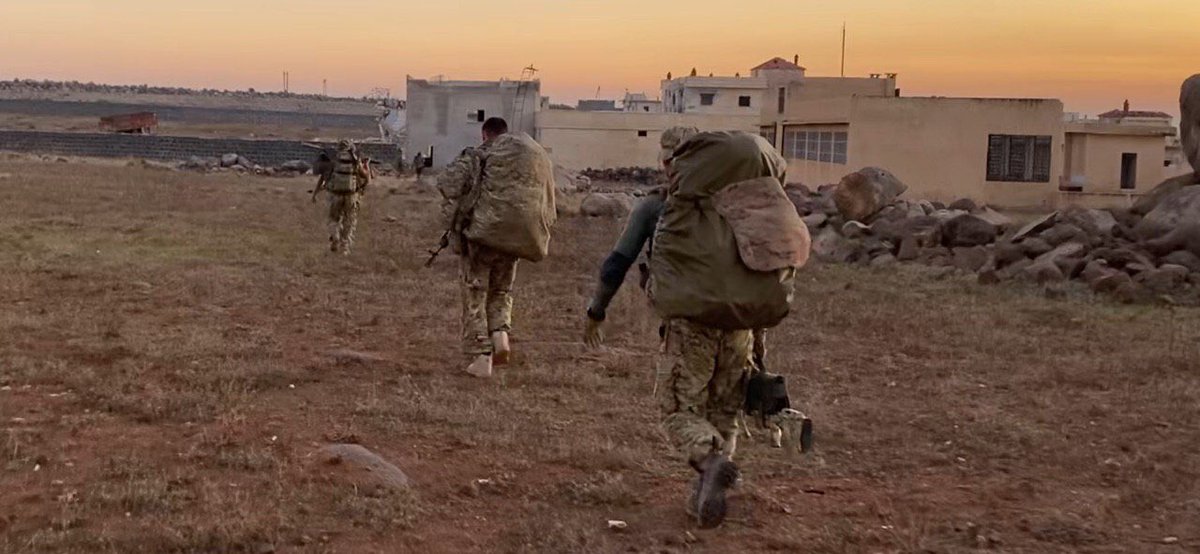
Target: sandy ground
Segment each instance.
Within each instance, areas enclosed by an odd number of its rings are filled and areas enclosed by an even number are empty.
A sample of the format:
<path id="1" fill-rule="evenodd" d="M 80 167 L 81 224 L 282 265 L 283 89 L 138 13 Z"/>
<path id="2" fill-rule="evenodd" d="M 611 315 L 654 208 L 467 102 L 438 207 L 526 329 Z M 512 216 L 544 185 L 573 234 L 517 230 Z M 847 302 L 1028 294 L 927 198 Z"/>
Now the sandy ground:
<path id="1" fill-rule="evenodd" d="M 973 552 L 1196 552 L 1200 546 L 1200 312 L 1113 305 L 1082 295 L 1053 301 L 1021 288 L 984 288 L 960 279 L 933 280 L 918 271 L 811 266 L 802 273 L 793 316 L 770 334 L 769 366 L 789 377 L 793 400 L 817 421 L 817 451 L 805 457 L 773 449 L 761 438 L 743 443 L 738 458 L 746 474 L 724 528 L 698 531 L 681 510 L 691 473 L 665 443 L 652 394 L 656 320 L 633 286 L 620 293 L 611 315 L 608 348 L 589 352 L 577 342 L 596 269 L 621 228 L 618 220 L 567 218 L 558 224 L 549 260 L 519 268 L 514 363 L 487 382 L 459 372 L 456 260 L 446 255 L 429 270 L 420 267 L 436 237 L 434 192 L 411 181 L 383 180 L 367 197 L 355 252 L 347 258 L 327 253 L 322 204 L 309 203 L 307 179 L 275 179 L 134 169 L 115 164 L 47 163 L 0 156 L 0 532 L 1 552 Z M 415 484 L 408 493 L 369 494 L 338 481 L 311 453 L 332 440 L 361 443 L 405 469 Z M 623 531 L 608 530 L 608 519 L 628 522 Z"/>

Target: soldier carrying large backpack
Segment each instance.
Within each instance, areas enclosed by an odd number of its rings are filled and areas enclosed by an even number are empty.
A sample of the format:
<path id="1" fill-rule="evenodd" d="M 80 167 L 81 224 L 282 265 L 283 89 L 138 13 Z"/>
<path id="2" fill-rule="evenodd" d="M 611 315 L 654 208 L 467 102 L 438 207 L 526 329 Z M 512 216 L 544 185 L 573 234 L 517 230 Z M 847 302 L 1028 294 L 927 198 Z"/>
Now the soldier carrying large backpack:
<path id="1" fill-rule="evenodd" d="M 482 126 L 483 143 L 478 148 L 468 148 L 438 177 L 438 187 L 444 198 L 442 222 L 446 230 L 441 247 L 449 246 L 461 256 L 463 349 L 470 359 L 465 371 L 477 377 L 491 377 L 493 366 L 507 363 L 510 353 L 508 334 L 512 324 L 512 291 L 518 259 L 539 261 L 547 255 L 551 228 L 556 219 L 553 166 L 546 151 L 525 133 L 508 133 L 507 123 L 501 118 L 489 118 Z"/>
<path id="2" fill-rule="evenodd" d="M 669 195 L 654 238 L 648 290 L 656 311 L 666 322 L 664 345 L 658 366 L 658 386 L 664 426 L 672 441 L 699 474 L 687 507 L 702 527 L 715 527 L 725 519 L 725 493 L 739 479 L 739 470 L 731 459 L 736 446 L 738 412 L 744 404 L 746 377 L 753 364 L 753 330 L 774 327 L 789 314 L 795 271 L 807 261 L 810 245 L 807 229 L 784 192 L 786 163 L 764 138 L 745 132 L 712 132 L 695 134 L 680 144 L 671 155 Z"/>
<path id="3" fill-rule="evenodd" d="M 335 160 L 330 160 L 326 154 L 322 153 L 315 172 L 319 175 L 318 183 L 313 192 L 313 201 L 321 190 L 329 192 L 330 205 L 328 214 L 331 251 L 348 255 L 352 244 L 359 210 L 361 206 L 361 197 L 371 177 L 367 162 L 359 158 L 355 145 L 350 141 L 344 139 L 338 142 Z"/>

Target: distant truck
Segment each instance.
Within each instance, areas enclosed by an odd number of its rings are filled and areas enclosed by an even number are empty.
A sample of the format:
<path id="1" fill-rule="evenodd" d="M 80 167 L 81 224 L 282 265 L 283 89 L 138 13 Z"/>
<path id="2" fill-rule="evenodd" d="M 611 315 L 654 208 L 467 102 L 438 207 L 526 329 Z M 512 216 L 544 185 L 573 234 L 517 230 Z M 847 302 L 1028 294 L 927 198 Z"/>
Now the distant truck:
<path id="1" fill-rule="evenodd" d="M 158 126 L 157 114 L 153 112 L 138 112 L 134 113 L 113 115 L 100 118 L 100 130 L 109 132 L 139 134 L 151 134 Z"/>

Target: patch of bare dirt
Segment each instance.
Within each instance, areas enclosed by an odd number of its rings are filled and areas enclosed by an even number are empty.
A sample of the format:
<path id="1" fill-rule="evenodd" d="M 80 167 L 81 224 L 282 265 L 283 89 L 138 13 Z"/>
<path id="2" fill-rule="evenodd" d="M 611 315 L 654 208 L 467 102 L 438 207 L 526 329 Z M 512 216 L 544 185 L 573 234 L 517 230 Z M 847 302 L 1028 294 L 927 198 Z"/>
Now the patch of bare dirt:
<path id="1" fill-rule="evenodd" d="M 571 218 L 559 222 L 550 260 L 519 267 L 514 362 L 490 382 L 464 377 L 458 352 L 457 267 L 449 255 L 424 271 L 425 249 L 437 242 L 435 192 L 406 181 L 386 181 L 367 197 L 354 254 L 345 258 L 327 253 L 322 203 L 308 202 L 309 181 L 149 171 L 102 164 L 59 164 L 0 159 L 0 206 L 0 496 L 0 552 L 967 552 L 1184 552 L 1200 549 L 1200 315 L 1195 310 L 1116 306 L 1086 298 L 1045 299 L 1034 291 L 981 287 L 952 278 L 936 282 L 906 271 L 814 266 L 803 273 L 792 317 L 770 334 L 769 364 L 790 379 L 793 397 L 817 424 L 817 450 L 805 458 L 770 448 L 761 434 L 739 450 L 745 479 L 723 529 L 698 531 L 682 512 L 691 474 L 659 431 L 651 386 L 657 322 L 632 285 L 613 306 L 608 350 L 589 353 L 579 343 L 583 305 L 620 221 Z M 319 470 L 312 453 L 333 442 L 361 444 L 402 469 L 413 481 L 408 491 L 359 490 Z M 628 522 L 624 530 L 609 530 L 609 519 Z"/>

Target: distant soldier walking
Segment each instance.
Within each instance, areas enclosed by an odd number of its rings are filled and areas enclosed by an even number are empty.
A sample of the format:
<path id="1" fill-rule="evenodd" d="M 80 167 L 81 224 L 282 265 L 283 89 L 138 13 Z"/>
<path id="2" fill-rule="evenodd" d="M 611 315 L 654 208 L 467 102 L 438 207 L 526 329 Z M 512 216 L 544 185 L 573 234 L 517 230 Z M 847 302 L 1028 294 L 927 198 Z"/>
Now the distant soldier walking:
<path id="1" fill-rule="evenodd" d="M 510 354 L 509 335 L 512 324 L 512 293 L 518 259 L 539 261 L 547 254 L 551 228 L 556 218 L 552 162 L 544 149 L 524 133 L 509 134 L 506 122 L 500 118 L 489 118 L 482 126 L 482 145 L 468 148 L 439 176 L 438 187 L 443 197 L 443 222 L 448 230 L 443 237 L 442 247 L 451 246 L 461 257 L 463 350 L 470 360 L 466 372 L 477 377 L 489 377 L 494 365 L 506 364 Z"/>
<path id="2" fill-rule="evenodd" d="M 331 160 L 323 152 L 316 168 L 319 175 L 318 183 L 313 193 L 313 201 L 321 190 L 327 190 L 330 199 L 329 215 L 330 251 L 348 255 L 352 244 L 363 192 L 369 184 L 371 177 L 367 162 L 360 159 L 354 144 L 348 140 L 340 140 L 337 146 L 336 159 Z"/>

